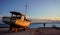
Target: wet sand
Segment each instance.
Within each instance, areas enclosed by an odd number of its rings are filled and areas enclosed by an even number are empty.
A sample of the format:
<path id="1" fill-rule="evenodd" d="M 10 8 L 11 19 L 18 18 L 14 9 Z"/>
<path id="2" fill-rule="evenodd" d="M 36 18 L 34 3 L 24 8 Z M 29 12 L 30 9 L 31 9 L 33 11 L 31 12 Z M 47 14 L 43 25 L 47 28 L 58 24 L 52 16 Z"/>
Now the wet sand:
<path id="1" fill-rule="evenodd" d="M 0 35 L 60 35 L 60 29 L 50 28 L 32 28 L 26 29 L 26 31 L 21 30 L 23 31 L 13 32 L 9 31 L 8 32 L 9 28 L 0 28 Z"/>

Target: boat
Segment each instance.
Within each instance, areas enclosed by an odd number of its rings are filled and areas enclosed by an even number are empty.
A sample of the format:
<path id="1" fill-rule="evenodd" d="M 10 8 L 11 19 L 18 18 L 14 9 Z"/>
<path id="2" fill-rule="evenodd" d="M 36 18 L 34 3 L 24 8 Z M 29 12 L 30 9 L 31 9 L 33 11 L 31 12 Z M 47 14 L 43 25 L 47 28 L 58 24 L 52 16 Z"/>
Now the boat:
<path id="1" fill-rule="evenodd" d="M 10 25 L 10 26 L 9 30 L 14 31 L 18 31 L 19 28 L 23 28 L 25 30 L 30 24 L 30 20 L 26 18 L 27 17 L 23 14 L 19 12 L 14 11 L 10 11 L 11 15 L 10 17 L 5 17 L 7 16 L 2 17 L 2 21 L 6 24 Z"/>

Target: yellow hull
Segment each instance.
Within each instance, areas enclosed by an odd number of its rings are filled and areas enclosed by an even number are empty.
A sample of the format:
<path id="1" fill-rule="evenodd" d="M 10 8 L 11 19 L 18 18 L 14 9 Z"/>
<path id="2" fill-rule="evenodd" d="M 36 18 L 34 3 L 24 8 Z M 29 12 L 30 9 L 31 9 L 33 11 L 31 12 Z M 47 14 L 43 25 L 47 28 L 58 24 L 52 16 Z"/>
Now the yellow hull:
<path id="1" fill-rule="evenodd" d="M 30 25 L 30 21 L 22 21 L 17 19 L 15 23 L 16 23 L 16 25 L 24 27 L 28 27 Z"/>

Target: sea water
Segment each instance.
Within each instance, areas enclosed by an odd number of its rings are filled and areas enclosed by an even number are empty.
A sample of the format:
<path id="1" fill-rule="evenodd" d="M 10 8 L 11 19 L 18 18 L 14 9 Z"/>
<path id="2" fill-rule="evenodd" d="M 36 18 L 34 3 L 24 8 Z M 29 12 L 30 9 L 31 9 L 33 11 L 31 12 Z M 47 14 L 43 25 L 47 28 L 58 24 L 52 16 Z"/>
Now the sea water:
<path id="1" fill-rule="evenodd" d="M 44 27 L 43 23 L 32 23 L 27 27 L 29 28 L 33 28 Z M 45 27 L 53 27 L 55 24 L 56 27 L 60 27 L 60 24 L 56 23 L 57 24 L 50 23 L 52 24 L 47 23 L 46 25 L 45 23 Z M 0 23 L 0 26 L 5 27 L 6 26 L 10 26 L 4 23 Z"/>

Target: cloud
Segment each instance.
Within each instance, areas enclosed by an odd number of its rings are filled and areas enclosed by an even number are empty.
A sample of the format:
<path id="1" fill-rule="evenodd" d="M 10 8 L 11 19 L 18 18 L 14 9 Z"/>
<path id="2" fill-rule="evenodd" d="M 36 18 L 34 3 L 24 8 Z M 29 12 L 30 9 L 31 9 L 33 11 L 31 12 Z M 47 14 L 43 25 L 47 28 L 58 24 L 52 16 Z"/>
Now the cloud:
<path id="1" fill-rule="evenodd" d="M 3 15 L 0 15 L 0 24 L 3 23 L 2 20 Z"/>
<path id="2" fill-rule="evenodd" d="M 53 20 L 60 20 L 60 17 L 43 17 L 35 16 L 30 17 L 33 19 L 42 19 Z"/>
<path id="3" fill-rule="evenodd" d="M 34 17 L 34 19 L 32 19 L 32 22 L 40 22 L 45 23 L 43 22 L 47 23 L 56 22 L 60 22 L 60 17 Z"/>
<path id="4" fill-rule="evenodd" d="M 0 20 L 2 20 L 3 15 L 0 15 Z"/>

